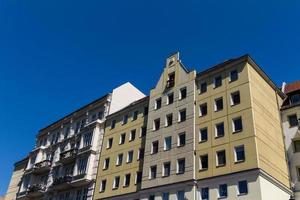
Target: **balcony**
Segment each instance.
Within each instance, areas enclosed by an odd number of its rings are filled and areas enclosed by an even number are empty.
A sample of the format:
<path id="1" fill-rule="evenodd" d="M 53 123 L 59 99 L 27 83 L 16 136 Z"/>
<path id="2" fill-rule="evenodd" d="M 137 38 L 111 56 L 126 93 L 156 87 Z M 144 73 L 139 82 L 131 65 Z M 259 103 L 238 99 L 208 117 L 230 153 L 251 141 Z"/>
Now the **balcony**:
<path id="1" fill-rule="evenodd" d="M 70 184 L 72 180 L 72 176 L 70 175 L 66 175 L 64 176 L 55 178 L 52 185 L 52 188 L 56 190 L 64 190 L 70 188 L 71 186 Z"/>
<path id="2" fill-rule="evenodd" d="M 19 200 L 25 200 L 29 199 L 28 195 L 27 194 L 27 190 L 19 192 L 18 191 L 16 199 Z"/>
<path id="3" fill-rule="evenodd" d="M 30 186 L 27 191 L 27 195 L 29 198 L 30 199 L 43 196 L 44 192 L 45 194 L 46 187 L 43 185 L 39 184 L 35 184 L 35 185 Z"/>
<path id="4" fill-rule="evenodd" d="M 77 149 L 73 148 L 74 149 L 71 149 L 67 151 L 60 153 L 60 158 L 59 162 L 63 164 L 64 164 L 74 161 L 74 160 L 76 157 L 77 153 Z"/>
<path id="5" fill-rule="evenodd" d="M 71 184 L 74 187 L 79 187 L 87 185 L 91 182 L 91 180 L 87 178 L 87 174 L 85 173 L 81 174 L 80 174 L 73 176 L 73 178 Z"/>
<path id="6" fill-rule="evenodd" d="M 51 165 L 51 161 L 49 160 L 44 160 L 44 161 L 37 163 L 34 165 L 32 173 L 33 172 L 35 174 L 40 174 L 50 171 Z"/>

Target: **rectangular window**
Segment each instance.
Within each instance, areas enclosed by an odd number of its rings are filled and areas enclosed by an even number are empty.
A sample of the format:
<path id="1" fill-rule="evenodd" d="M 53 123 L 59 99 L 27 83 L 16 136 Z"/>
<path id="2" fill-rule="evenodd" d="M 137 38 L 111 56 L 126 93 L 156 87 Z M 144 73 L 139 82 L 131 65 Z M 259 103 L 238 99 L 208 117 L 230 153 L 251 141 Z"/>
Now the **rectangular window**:
<path id="1" fill-rule="evenodd" d="M 185 200 L 185 192 L 183 191 L 178 191 L 177 194 L 177 200 Z"/>
<path id="2" fill-rule="evenodd" d="M 166 88 L 170 88 L 174 86 L 175 84 L 175 73 L 172 73 L 168 75 L 168 78 Z"/>
<path id="3" fill-rule="evenodd" d="M 222 79 L 221 75 L 214 78 L 214 88 L 216 88 L 222 86 Z"/>
<path id="4" fill-rule="evenodd" d="M 295 154 L 296 152 L 300 152 L 300 140 L 295 140 L 293 141 L 294 149 Z"/>
<path id="5" fill-rule="evenodd" d="M 160 129 L 160 118 L 156 119 L 155 119 L 153 123 L 153 130 L 155 131 Z"/>
<path id="6" fill-rule="evenodd" d="M 201 83 L 200 88 L 200 92 L 201 94 L 207 92 L 207 84 L 208 83 L 205 82 Z"/>
<path id="7" fill-rule="evenodd" d="M 230 82 L 234 82 L 234 81 L 238 80 L 238 71 L 236 70 L 234 70 L 230 72 Z"/>
<path id="8" fill-rule="evenodd" d="M 124 178 L 124 187 L 128 187 L 130 184 L 131 174 L 126 174 Z"/>
<path id="9" fill-rule="evenodd" d="M 145 116 L 148 115 L 148 109 L 149 111 L 148 107 L 144 107 L 143 115 Z"/>
<path id="10" fill-rule="evenodd" d="M 187 91 L 186 87 L 182 88 L 181 87 L 179 94 L 179 99 L 182 100 L 180 99 L 185 99 L 187 95 Z"/>
<path id="11" fill-rule="evenodd" d="M 148 199 L 149 200 L 155 200 L 155 195 L 150 195 Z"/>
<path id="12" fill-rule="evenodd" d="M 129 138 L 129 141 L 134 141 L 136 137 L 136 129 L 132 129 L 134 130 L 131 130 Z"/>
<path id="13" fill-rule="evenodd" d="M 290 101 L 292 105 L 295 104 L 299 103 L 300 101 L 300 94 L 295 94 L 290 97 Z"/>
<path id="14" fill-rule="evenodd" d="M 214 105 L 215 109 L 214 108 L 215 112 L 217 112 L 223 110 L 223 98 L 221 97 L 222 98 L 215 99 L 215 107 Z"/>
<path id="15" fill-rule="evenodd" d="M 145 158 L 144 157 L 144 149 L 142 148 L 140 148 L 138 154 L 138 160 Z"/>
<path id="16" fill-rule="evenodd" d="M 183 159 L 178 159 L 177 162 L 177 174 L 183 174 L 185 171 L 185 158 L 181 158 Z"/>
<path id="17" fill-rule="evenodd" d="M 226 165 L 226 155 L 225 150 L 221 150 L 223 151 L 219 151 L 216 153 L 217 159 L 217 164 L 216 162 L 217 167 L 220 167 Z"/>
<path id="18" fill-rule="evenodd" d="M 169 95 L 168 93 L 167 99 L 167 103 L 168 105 L 173 104 L 174 100 L 174 93 L 170 93 Z"/>
<path id="19" fill-rule="evenodd" d="M 208 169 L 208 155 L 207 154 L 205 155 L 201 155 L 200 158 L 200 164 L 199 168 L 200 170 L 204 170 Z"/>
<path id="20" fill-rule="evenodd" d="M 248 185 L 246 180 L 242 181 L 239 181 L 238 184 L 238 191 L 239 195 L 246 195 L 248 192 Z"/>
<path id="21" fill-rule="evenodd" d="M 153 166 L 151 166 L 150 169 L 149 179 L 155 179 L 156 178 L 157 166 L 155 165 Z"/>
<path id="22" fill-rule="evenodd" d="M 203 103 L 205 104 L 201 104 L 199 107 L 199 115 L 200 117 L 205 116 L 206 116 L 208 112 L 207 107 L 207 103 Z"/>
<path id="23" fill-rule="evenodd" d="M 124 115 L 123 118 L 122 125 L 123 125 L 127 124 L 128 120 L 128 115 Z"/>
<path id="24" fill-rule="evenodd" d="M 222 184 L 220 185 L 219 186 L 219 198 L 226 198 L 228 194 L 227 193 L 227 184 Z"/>
<path id="25" fill-rule="evenodd" d="M 83 147 L 86 147 L 91 145 L 93 133 L 91 132 L 84 134 L 83 139 Z"/>
<path id="26" fill-rule="evenodd" d="M 111 123 L 111 129 L 114 129 L 115 128 L 116 120 L 112 120 Z"/>
<path id="27" fill-rule="evenodd" d="M 167 151 L 171 149 L 172 143 L 172 136 L 167 136 L 169 137 L 165 137 L 164 142 L 164 150 Z"/>
<path id="28" fill-rule="evenodd" d="M 147 127 L 143 126 L 142 128 L 141 126 L 140 137 L 142 137 L 146 136 Z"/>
<path id="29" fill-rule="evenodd" d="M 215 136 L 216 138 L 223 137 L 225 135 L 224 124 L 223 122 L 216 124 L 215 127 Z"/>
<path id="30" fill-rule="evenodd" d="M 240 104 L 240 92 L 238 91 L 231 93 L 231 106 L 234 106 Z"/>
<path id="31" fill-rule="evenodd" d="M 170 176 L 171 164 L 170 162 L 167 162 L 163 164 L 163 177 L 167 177 Z"/>
<path id="32" fill-rule="evenodd" d="M 106 188 L 106 185 L 107 181 L 106 180 L 102 180 L 101 183 L 100 188 L 100 192 L 104 192 Z"/>
<path id="33" fill-rule="evenodd" d="M 243 118 L 239 117 L 232 120 L 233 129 L 233 133 L 241 132 L 243 130 L 243 126 L 242 119 Z"/>
<path id="34" fill-rule="evenodd" d="M 242 145 L 243 146 L 234 147 L 235 155 L 235 162 L 241 162 L 245 160 L 245 155 L 244 146 Z"/>
<path id="35" fill-rule="evenodd" d="M 179 111 L 179 117 L 178 121 L 180 122 L 184 122 L 186 119 L 186 109 L 183 109 Z"/>
<path id="36" fill-rule="evenodd" d="M 162 101 L 161 98 L 159 98 L 155 100 L 155 108 L 156 110 L 161 108 Z"/>
<path id="37" fill-rule="evenodd" d="M 114 178 L 113 189 L 115 189 L 119 188 L 120 178 L 120 176 L 117 176 Z"/>
<path id="38" fill-rule="evenodd" d="M 121 145 L 125 143 L 126 135 L 126 133 L 122 133 L 120 136 L 119 144 Z"/>
<path id="39" fill-rule="evenodd" d="M 169 193 L 168 192 L 164 192 L 162 196 L 162 200 L 169 200 Z"/>
<path id="40" fill-rule="evenodd" d="M 200 142 L 204 142 L 208 140 L 208 131 L 207 127 L 205 128 L 200 129 L 199 134 L 199 140 Z"/>
<path id="41" fill-rule="evenodd" d="M 79 159 L 78 170 L 78 175 L 85 174 L 86 172 L 87 164 L 88 160 L 87 156 L 86 158 L 83 158 Z"/>
<path id="42" fill-rule="evenodd" d="M 129 151 L 127 154 L 127 163 L 131 163 L 133 159 L 133 151 Z"/>
<path id="43" fill-rule="evenodd" d="M 106 148 L 109 149 L 112 147 L 113 142 L 113 138 L 109 138 L 107 142 L 107 144 Z"/>
<path id="44" fill-rule="evenodd" d="M 123 154 L 118 154 L 116 164 L 118 166 L 122 165 L 123 158 Z"/>
<path id="45" fill-rule="evenodd" d="M 103 166 L 104 171 L 105 170 L 109 168 L 109 164 L 110 158 L 105 158 Z"/>
<path id="46" fill-rule="evenodd" d="M 185 146 L 186 142 L 186 136 L 185 132 L 178 134 L 178 145 L 176 146 L 180 147 Z"/>
<path id="47" fill-rule="evenodd" d="M 158 153 L 159 142 L 158 141 L 154 141 L 153 143 L 152 141 L 151 154 L 155 154 Z"/>
<path id="48" fill-rule="evenodd" d="M 134 111 L 133 114 L 132 121 L 135 121 L 138 117 L 138 111 Z"/>
<path id="49" fill-rule="evenodd" d="M 172 114 L 168 114 L 167 116 L 166 114 L 165 125 L 166 127 L 167 125 L 167 127 L 172 125 L 173 119 L 173 118 Z"/>
<path id="50" fill-rule="evenodd" d="M 207 187 L 203 188 L 201 188 L 201 200 L 208 200 L 209 198 L 209 188 Z"/>
<path id="51" fill-rule="evenodd" d="M 136 175 L 136 179 L 135 183 L 138 184 L 140 184 L 142 181 L 142 172 L 137 172 Z"/>
<path id="52" fill-rule="evenodd" d="M 288 119 L 290 127 L 293 127 L 298 126 L 298 122 L 299 124 L 298 119 L 296 114 L 288 116 Z"/>

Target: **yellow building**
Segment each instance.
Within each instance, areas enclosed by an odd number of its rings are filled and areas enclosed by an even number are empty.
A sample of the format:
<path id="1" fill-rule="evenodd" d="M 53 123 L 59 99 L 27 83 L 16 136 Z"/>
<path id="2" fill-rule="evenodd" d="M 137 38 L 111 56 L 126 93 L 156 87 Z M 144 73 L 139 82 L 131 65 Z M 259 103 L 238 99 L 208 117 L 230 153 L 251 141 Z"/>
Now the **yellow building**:
<path id="1" fill-rule="evenodd" d="M 105 130 L 100 158 L 94 199 L 103 199 L 114 196 L 117 199 L 138 199 L 138 195 L 136 192 L 141 188 L 142 172 L 144 153 L 144 148 L 147 125 L 148 104 L 149 98 L 145 97 L 114 113 L 106 117 Z M 122 196 L 126 194 L 126 197 Z"/>

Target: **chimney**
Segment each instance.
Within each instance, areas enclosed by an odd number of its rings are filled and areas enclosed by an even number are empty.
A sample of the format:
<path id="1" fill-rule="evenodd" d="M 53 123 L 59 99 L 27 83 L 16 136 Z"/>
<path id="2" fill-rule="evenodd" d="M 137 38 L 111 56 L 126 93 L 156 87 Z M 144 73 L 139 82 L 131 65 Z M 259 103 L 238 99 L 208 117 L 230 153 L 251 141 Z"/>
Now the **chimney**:
<path id="1" fill-rule="evenodd" d="M 284 94 L 285 92 L 285 88 L 287 84 L 285 83 L 287 82 L 283 82 L 282 84 L 282 88 L 281 89 Z"/>

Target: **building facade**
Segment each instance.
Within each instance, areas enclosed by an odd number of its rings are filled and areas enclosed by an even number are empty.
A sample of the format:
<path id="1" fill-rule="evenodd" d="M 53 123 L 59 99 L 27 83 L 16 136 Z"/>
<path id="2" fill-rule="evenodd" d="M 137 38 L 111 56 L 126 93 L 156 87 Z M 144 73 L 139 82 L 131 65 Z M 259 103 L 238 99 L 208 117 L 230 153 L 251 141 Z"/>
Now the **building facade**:
<path id="1" fill-rule="evenodd" d="M 300 114 L 300 81 L 288 84 L 284 83 L 282 87 L 282 90 L 287 96 L 286 100 L 284 101 L 281 109 L 282 115 L 282 123 L 283 129 L 285 136 L 285 145 L 287 153 L 290 172 L 291 186 L 294 193 L 294 197 L 296 200 L 300 200 L 300 181 L 299 183 L 300 177 L 300 130 L 299 126 Z"/>
<path id="2" fill-rule="evenodd" d="M 17 195 L 17 199 L 24 199 L 67 200 L 72 199 L 81 200 L 92 199 L 95 187 L 95 183 L 103 137 L 104 129 L 104 124 L 106 116 L 127 106 L 134 101 L 146 96 L 129 83 L 127 83 L 115 89 L 110 93 L 74 112 L 43 129 L 38 133 L 36 141 L 36 147 L 29 153 L 28 160 L 19 190 Z M 131 94 L 129 98 L 123 100 L 123 96 Z"/>

